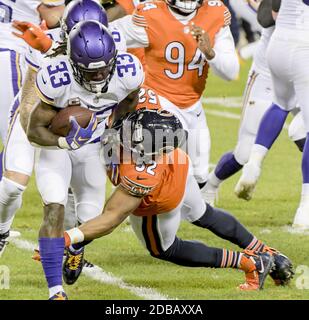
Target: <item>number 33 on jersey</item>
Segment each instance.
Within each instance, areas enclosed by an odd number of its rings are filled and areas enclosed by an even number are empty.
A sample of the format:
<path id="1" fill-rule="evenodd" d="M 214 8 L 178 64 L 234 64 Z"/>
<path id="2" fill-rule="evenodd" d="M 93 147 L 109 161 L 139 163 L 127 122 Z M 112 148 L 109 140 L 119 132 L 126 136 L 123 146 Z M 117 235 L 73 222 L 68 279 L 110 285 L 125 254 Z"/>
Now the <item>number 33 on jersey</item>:
<path id="1" fill-rule="evenodd" d="M 157 1 L 155 2 L 149 2 L 138 6 L 132 17 L 133 23 L 137 26 L 144 27 L 147 33 L 149 41 L 149 47 L 145 48 L 146 56 L 146 63 L 151 71 L 147 73 L 145 84 L 156 89 L 160 94 L 178 106 L 184 108 L 192 105 L 199 100 L 205 87 L 208 70 L 208 64 L 203 54 L 197 47 L 197 42 L 188 31 L 189 26 L 183 24 L 172 15 L 165 1 Z M 230 14 L 228 10 L 221 1 L 204 1 L 202 7 L 198 10 L 196 15 L 191 21 L 208 33 L 212 45 L 214 47 L 215 37 L 221 28 L 229 24 Z"/>

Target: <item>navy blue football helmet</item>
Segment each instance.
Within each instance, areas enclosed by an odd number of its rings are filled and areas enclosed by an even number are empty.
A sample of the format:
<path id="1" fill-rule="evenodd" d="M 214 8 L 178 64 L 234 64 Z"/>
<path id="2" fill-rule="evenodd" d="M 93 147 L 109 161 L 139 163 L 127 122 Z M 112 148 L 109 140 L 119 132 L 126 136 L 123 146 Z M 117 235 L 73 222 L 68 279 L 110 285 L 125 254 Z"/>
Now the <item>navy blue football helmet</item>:
<path id="1" fill-rule="evenodd" d="M 68 43 L 68 54 L 71 65 L 73 69 L 73 74 L 76 81 L 88 91 L 95 93 L 105 92 L 114 73 L 116 65 L 117 50 L 112 36 L 104 25 L 96 21 L 91 20 L 81 22 L 74 26 L 69 34 Z"/>

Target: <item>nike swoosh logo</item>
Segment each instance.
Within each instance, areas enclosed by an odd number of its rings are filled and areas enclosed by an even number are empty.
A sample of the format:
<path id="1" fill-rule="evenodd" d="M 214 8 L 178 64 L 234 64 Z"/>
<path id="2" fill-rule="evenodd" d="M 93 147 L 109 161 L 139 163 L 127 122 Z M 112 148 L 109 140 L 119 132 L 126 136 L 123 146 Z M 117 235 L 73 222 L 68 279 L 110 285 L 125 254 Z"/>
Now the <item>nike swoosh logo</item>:
<path id="1" fill-rule="evenodd" d="M 198 117 L 201 115 L 202 111 L 198 113 L 197 116 Z"/>
<path id="2" fill-rule="evenodd" d="M 264 273 L 265 267 L 264 269 L 264 264 L 262 258 L 260 257 L 261 266 L 261 270 L 259 270 L 260 273 Z"/>
<path id="3" fill-rule="evenodd" d="M 77 140 L 79 142 L 87 141 L 90 139 L 86 138 L 78 137 Z"/>

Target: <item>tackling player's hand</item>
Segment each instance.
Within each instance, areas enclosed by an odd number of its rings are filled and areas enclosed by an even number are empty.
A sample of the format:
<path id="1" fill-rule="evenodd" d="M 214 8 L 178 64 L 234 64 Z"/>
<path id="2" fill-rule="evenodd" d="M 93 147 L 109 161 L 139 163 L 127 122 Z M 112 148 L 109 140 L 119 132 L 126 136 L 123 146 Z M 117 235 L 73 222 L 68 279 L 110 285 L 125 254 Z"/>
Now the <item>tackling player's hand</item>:
<path id="1" fill-rule="evenodd" d="M 58 143 L 59 147 L 65 149 L 74 150 L 78 149 L 88 142 L 92 136 L 97 127 L 98 122 L 95 113 L 93 113 L 90 120 L 88 125 L 86 128 L 82 128 L 78 123 L 74 116 L 71 116 L 70 121 L 71 125 L 71 129 L 66 137 L 61 137 L 58 139 Z"/>
<path id="2" fill-rule="evenodd" d="M 12 24 L 14 28 L 18 30 L 23 33 L 12 32 L 16 37 L 21 38 L 29 45 L 33 48 L 40 51 L 40 52 L 45 53 L 50 49 L 52 45 L 52 41 L 48 35 L 44 33 L 44 30 L 46 30 L 46 23 L 42 22 L 41 26 L 37 26 L 29 22 L 19 21 L 15 20 Z"/>
<path id="3" fill-rule="evenodd" d="M 215 57 L 215 52 L 212 47 L 210 41 L 210 39 L 207 32 L 201 28 L 202 27 L 197 26 L 192 22 L 190 26 L 190 31 L 192 35 L 195 39 L 197 41 L 198 47 L 203 53 L 206 56 L 207 60 L 211 60 L 212 59 Z"/>

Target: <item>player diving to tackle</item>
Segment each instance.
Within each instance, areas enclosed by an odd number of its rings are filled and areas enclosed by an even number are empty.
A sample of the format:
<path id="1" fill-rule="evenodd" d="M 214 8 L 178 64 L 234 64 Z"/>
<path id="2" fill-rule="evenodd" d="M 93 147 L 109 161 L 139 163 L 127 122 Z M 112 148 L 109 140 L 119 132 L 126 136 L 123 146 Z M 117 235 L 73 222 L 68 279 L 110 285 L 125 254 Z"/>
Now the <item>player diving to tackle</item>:
<path id="1" fill-rule="evenodd" d="M 34 106 L 39 99 L 35 90 L 35 81 L 39 66 L 43 64 L 45 59 L 45 54 L 52 54 L 57 47 L 67 36 L 76 23 L 90 19 L 98 21 L 103 24 L 110 27 L 118 50 L 125 50 L 126 46 L 122 35 L 115 27 L 108 25 L 108 21 L 106 13 L 103 7 L 96 2 L 91 0 L 79 0 L 71 2 L 65 9 L 61 22 L 61 28 L 56 28 L 44 32 L 37 26 L 29 22 L 14 21 L 13 26 L 19 30 L 22 34 L 15 32 L 15 35 L 26 41 L 29 45 L 25 58 L 29 66 L 21 95 L 16 98 L 11 110 L 12 118 L 4 155 L 4 174 L 5 178 L 0 183 L 0 197 L 2 206 L 0 206 L 0 256 L 1 256 L 8 242 L 9 231 L 13 221 L 16 212 L 21 206 L 22 194 L 27 185 L 33 169 L 34 163 L 35 147 L 30 144 L 25 133 L 27 130 L 29 116 Z M 76 223 L 75 207 L 73 194 L 69 192 L 65 215 L 65 228 L 73 227 Z M 10 182 L 17 184 L 16 188 L 8 187 Z M 34 258 L 39 260 L 39 256 L 36 251 Z"/>
<path id="2" fill-rule="evenodd" d="M 54 150 L 42 149 L 35 169 L 38 188 L 44 203 L 44 218 L 39 235 L 39 241 L 41 260 L 48 284 L 51 299 L 66 299 L 62 284 L 61 266 L 64 247 L 63 230 L 63 211 L 67 196 L 67 188 L 71 185 L 76 202 L 76 210 L 80 222 L 84 222 L 100 214 L 104 204 L 105 184 L 105 178 L 101 179 L 101 175 L 105 176 L 105 171 L 101 164 L 99 154 L 100 144 L 94 133 L 98 124 L 97 132 L 99 136 L 105 128 L 105 121 L 111 114 L 116 115 L 124 108 L 126 112 L 136 105 L 139 88 L 144 79 L 144 73 L 141 65 L 137 58 L 125 52 L 117 52 L 113 38 L 103 25 L 95 21 L 90 20 L 78 24 L 71 30 L 68 40 L 67 55 L 60 55 L 51 59 L 47 59 L 37 75 L 36 82 L 37 91 L 42 101 L 31 111 L 27 133 L 28 139 L 37 145 L 57 147 L 63 150 Z M 72 119 L 72 129 L 66 137 L 61 137 L 52 133 L 49 129 L 50 122 L 59 109 L 65 108 L 73 104 L 95 111 L 87 128 L 81 128 L 76 121 Z M 63 270 L 66 281 L 70 284 L 70 266 L 83 263 L 83 249 L 68 253 L 67 257 L 68 269 Z M 55 272 L 49 267 L 54 264 L 60 266 L 60 272 Z"/>
<path id="3" fill-rule="evenodd" d="M 270 69 L 274 87 L 274 94 L 273 103 L 265 114 L 259 127 L 255 143 L 251 151 L 248 163 L 244 166 L 243 173 L 238 182 L 236 189 L 239 197 L 249 200 L 251 198 L 261 173 L 262 163 L 268 152 L 281 131 L 288 114 L 295 107 L 296 101 L 300 106 L 301 112 L 303 117 L 305 128 L 308 138 L 309 126 L 309 92 L 308 88 L 309 78 L 309 70 L 307 62 L 309 58 L 309 42 L 308 38 L 309 26 L 309 0 L 282 0 L 280 9 L 277 17 L 275 30 L 267 50 L 267 58 Z M 309 229 L 309 142 L 306 138 L 302 159 L 302 175 L 303 179 L 301 200 L 293 222 L 293 227 L 301 229 Z M 279 62 L 278 57 L 279 54 L 281 58 Z M 279 53 L 285 52 L 284 56 Z"/>
<path id="4" fill-rule="evenodd" d="M 268 271 L 278 284 L 287 284 L 293 275 L 291 262 L 276 250 L 271 249 L 255 237 L 231 215 L 223 210 L 214 208 L 204 202 L 197 182 L 189 171 L 189 159 L 186 153 L 180 148 L 186 138 L 186 134 L 182 127 L 180 120 L 166 110 L 160 109 L 153 109 L 151 101 L 160 101 L 152 89 L 147 99 L 147 88 L 141 95 L 138 110 L 128 115 L 121 121 L 115 124 L 111 131 L 106 130 L 102 138 L 103 153 L 106 157 L 105 163 L 107 167 L 108 176 L 117 188 L 108 200 L 101 215 L 78 227 L 65 232 L 66 245 L 75 248 L 82 246 L 90 240 L 109 234 L 130 215 L 131 225 L 137 237 L 153 257 L 184 266 L 195 267 L 234 268 L 242 270 L 246 273 L 246 284 L 239 286 L 243 290 L 256 290 L 261 289 Z M 176 236 L 182 217 L 199 227 L 208 229 L 218 236 L 237 245 L 246 251 L 241 252 L 209 247 L 200 242 L 183 240 Z"/>

